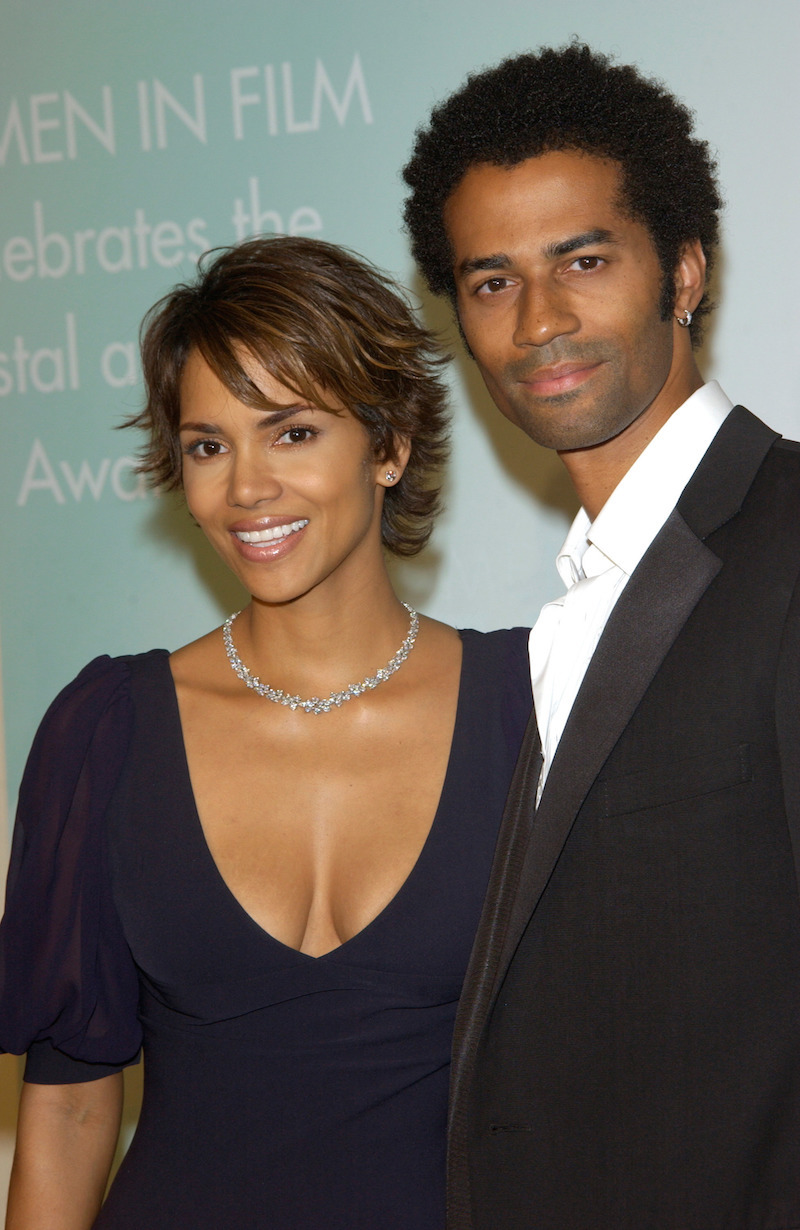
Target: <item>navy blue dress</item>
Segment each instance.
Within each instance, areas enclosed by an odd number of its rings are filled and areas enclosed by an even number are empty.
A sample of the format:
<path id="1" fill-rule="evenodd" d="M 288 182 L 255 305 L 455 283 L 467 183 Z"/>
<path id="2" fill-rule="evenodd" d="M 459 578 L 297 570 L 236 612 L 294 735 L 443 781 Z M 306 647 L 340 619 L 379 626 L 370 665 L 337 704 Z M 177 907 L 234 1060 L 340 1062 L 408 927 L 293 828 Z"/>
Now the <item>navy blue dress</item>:
<path id="1" fill-rule="evenodd" d="M 531 705 L 526 629 L 492 633 L 462 632 L 464 655 L 456 721 L 447 774 L 433 825 L 415 867 L 393 900 L 364 930 L 326 956 L 312 958 L 276 941 L 253 921 L 231 894 L 211 858 L 193 800 L 168 656 L 160 650 L 129 659 L 98 659 L 56 700 L 38 734 L 23 786 L 9 884 L 9 908 L 0 931 L 0 1046 L 28 1053 L 27 1079 L 47 1083 L 98 1077 L 131 1061 L 144 1039 L 145 1089 L 140 1124 L 96 1225 L 104 1230 L 252 1230 L 442 1230 L 449 1060 L 454 1015 L 484 895 L 503 804 Z"/>

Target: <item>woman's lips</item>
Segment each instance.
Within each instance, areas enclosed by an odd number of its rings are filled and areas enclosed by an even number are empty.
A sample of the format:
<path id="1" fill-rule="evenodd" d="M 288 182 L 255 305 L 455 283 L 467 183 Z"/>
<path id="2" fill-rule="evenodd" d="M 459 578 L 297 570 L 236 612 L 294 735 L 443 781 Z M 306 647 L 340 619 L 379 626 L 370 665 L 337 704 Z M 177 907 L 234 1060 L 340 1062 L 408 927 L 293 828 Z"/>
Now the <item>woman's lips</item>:
<path id="1" fill-rule="evenodd" d="M 293 549 L 299 542 L 304 530 L 309 523 L 308 519 L 284 520 L 272 519 L 268 522 L 258 522 L 240 523 L 230 528 L 229 532 L 238 552 L 244 559 L 254 562 L 281 557 Z"/>

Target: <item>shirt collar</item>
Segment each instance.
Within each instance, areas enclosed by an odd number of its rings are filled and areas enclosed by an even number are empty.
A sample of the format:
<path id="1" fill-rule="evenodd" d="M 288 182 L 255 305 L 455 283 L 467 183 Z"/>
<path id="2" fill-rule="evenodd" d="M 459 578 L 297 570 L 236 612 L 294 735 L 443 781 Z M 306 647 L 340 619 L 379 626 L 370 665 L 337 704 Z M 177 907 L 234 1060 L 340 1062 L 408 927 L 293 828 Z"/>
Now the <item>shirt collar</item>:
<path id="1" fill-rule="evenodd" d="M 681 494 L 732 407 L 732 403 L 716 381 L 710 381 L 689 397 L 668 419 L 623 477 L 592 524 L 583 508 L 576 516 L 557 559 L 557 569 L 568 588 L 584 575 L 594 576 L 614 566 L 630 576 L 674 508 Z"/>

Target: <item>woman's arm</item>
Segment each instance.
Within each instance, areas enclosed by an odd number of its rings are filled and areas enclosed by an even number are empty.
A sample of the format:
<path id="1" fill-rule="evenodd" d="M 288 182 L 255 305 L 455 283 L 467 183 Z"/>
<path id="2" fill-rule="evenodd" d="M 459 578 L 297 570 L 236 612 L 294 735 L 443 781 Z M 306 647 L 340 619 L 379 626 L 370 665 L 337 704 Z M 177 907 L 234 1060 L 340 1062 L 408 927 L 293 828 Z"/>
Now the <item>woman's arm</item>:
<path id="1" fill-rule="evenodd" d="M 89 1230 L 99 1212 L 118 1138 L 123 1098 L 123 1077 L 120 1073 L 79 1084 L 53 1085 L 23 1083 L 16 1148 L 10 1182 L 6 1230 Z"/>

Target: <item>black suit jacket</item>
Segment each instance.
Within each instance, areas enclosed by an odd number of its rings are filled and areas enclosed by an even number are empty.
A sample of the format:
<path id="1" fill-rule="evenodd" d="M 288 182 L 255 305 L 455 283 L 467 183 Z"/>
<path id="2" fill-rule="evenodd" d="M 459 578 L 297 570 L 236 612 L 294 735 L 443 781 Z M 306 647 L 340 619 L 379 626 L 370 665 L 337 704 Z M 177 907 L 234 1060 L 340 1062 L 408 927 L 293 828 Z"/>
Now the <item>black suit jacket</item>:
<path id="1" fill-rule="evenodd" d="M 530 725 L 509 797 L 487 898 L 457 1019 L 452 1069 L 448 1230 L 773 1230 L 800 1226 L 800 898 L 800 446 L 784 442 L 740 406 L 732 412 L 612 612 L 564 731 L 538 810 L 533 805 L 541 761 L 535 719 Z"/>

